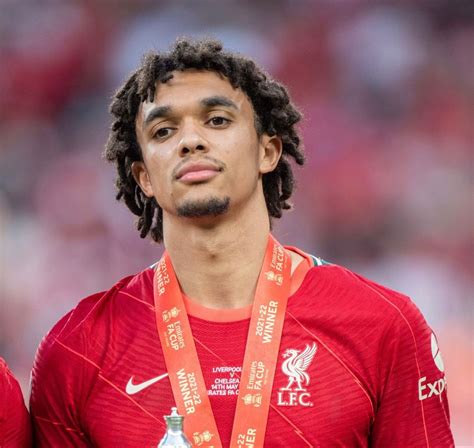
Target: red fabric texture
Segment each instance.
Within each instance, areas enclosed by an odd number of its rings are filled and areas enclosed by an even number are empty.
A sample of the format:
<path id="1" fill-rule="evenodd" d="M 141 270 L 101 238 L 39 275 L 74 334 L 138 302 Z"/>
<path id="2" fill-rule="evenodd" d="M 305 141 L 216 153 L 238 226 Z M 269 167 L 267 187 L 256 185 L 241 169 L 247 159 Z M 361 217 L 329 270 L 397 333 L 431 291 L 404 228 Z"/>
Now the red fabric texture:
<path id="1" fill-rule="evenodd" d="M 265 442 L 265 446 L 443 447 L 454 446 L 449 424 L 449 414 L 443 368 L 438 354 L 433 351 L 432 332 L 415 305 L 405 296 L 382 287 L 338 266 L 327 265 L 312 268 L 297 291 L 289 299 L 273 389 Z M 33 369 L 31 407 L 38 446 L 91 446 L 156 446 L 165 431 L 163 415 L 168 415 L 175 402 L 167 376 L 134 394 L 127 393 L 127 383 L 140 384 L 167 372 L 156 330 L 152 288 L 153 270 L 147 269 L 137 275 L 123 279 L 110 290 L 84 299 L 51 330 L 40 346 Z M 190 315 L 190 322 L 213 410 L 224 447 L 229 444 L 249 319 L 226 322 L 215 322 Z"/>
<path id="2" fill-rule="evenodd" d="M 25 448 L 31 446 L 31 427 L 28 412 L 25 406 L 22 393 L 19 385 L 3 359 L 0 357 L 0 447 L 5 448 Z"/>

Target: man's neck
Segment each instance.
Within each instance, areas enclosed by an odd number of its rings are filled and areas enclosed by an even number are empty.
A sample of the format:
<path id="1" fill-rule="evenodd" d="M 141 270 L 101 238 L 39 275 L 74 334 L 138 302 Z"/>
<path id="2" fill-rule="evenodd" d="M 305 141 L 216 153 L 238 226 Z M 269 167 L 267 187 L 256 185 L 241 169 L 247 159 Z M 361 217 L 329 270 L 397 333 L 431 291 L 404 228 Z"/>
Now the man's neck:
<path id="1" fill-rule="evenodd" d="M 170 257 L 182 291 L 191 299 L 204 306 L 211 308 L 240 308 L 253 303 L 257 283 L 264 257 L 270 231 L 268 214 L 263 197 L 259 200 L 247 202 L 243 210 L 232 211 L 207 225 L 188 219 L 164 214 L 164 243 Z"/>
<path id="2" fill-rule="evenodd" d="M 188 297 L 202 305 L 211 308 L 240 308 L 252 303 L 258 278 L 265 253 L 269 233 L 268 216 L 262 223 L 254 220 L 253 225 L 246 226 L 244 222 L 223 223 L 211 229 L 206 229 L 195 226 L 180 230 L 174 226 L 173 235 L 165 240 L 165 245 L 171 259 L 182 290 Z"/>

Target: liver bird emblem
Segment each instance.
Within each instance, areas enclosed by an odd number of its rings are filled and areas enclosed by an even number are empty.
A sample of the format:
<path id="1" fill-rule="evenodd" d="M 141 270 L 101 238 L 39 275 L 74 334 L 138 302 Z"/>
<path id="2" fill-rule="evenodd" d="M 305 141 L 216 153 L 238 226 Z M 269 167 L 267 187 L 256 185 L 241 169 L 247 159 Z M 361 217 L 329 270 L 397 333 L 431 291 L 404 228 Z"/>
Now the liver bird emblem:
<path id="1" fill-rule="evenodd" d="M 309 382 L 309 376 L 306 372 L 314 357 L 317 350 L 317 346 L 315 342 L 311 346 L 307 344 L 303 351 L 292 349 L 287 349 L 283 355 L 282 355 L 285 360 L 282 365 L 282 371 L 288 376 L 289 380 L 288 385 L 281 390 L 291 390 L 294 383 L 298 384 L 295 390 L 303 391 L 301 390 L 307 390 L 303 386 L 308 386 Z"/>

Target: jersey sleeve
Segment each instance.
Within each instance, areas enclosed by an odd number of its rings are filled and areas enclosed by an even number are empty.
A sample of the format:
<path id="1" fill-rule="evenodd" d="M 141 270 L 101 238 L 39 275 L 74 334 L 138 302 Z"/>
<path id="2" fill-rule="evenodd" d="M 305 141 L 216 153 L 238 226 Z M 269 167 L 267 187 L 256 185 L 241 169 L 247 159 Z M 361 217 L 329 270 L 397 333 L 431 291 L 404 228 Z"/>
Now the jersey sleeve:
<path id="1" fill-rule="evenodd" d="M 395 317 L 385 335 L 380 347 L 378 372 L 379 376 L 380 392 L 378 398 L 378 406 L 371 434 L 371 446 L 376 447 L 452 447 L 454 443 L 450 427 L 450 421 L 447 397 L 447 384 L 444 370 L 444 366 L 436 337 L 415 305 L 408 299 L 402 304 L 391 303 L 395 313 Z"/>
<path id="2" fill-rule="evenodd" d="M 36 447 L 86 447 L 91 446 L 82 428 L 81 421 L 81 410 L 83 406 L 81 385 L 86 381 L 87 373 L 84 363 L 80 362 L 80 357 L 74 354 L 63 337 L 63 330 L 73 318 L 72 311 L 58 323 L 43 340 L 37 352 L 32 372 L 30 404 L 30 409 L 33 425 L 33 436 Z M 76 338 L 74 347 L 76 352 L 81 352 Z"/>
<path id="3" fill-rule="evenodd" d="M 25 406 L 22 393 L 18 383 L 4 361 L 0 359 L 0 447 L 11 448 L 30 447 L 32 442 L 31 439 L 31 427 L 28 412 Z"/>

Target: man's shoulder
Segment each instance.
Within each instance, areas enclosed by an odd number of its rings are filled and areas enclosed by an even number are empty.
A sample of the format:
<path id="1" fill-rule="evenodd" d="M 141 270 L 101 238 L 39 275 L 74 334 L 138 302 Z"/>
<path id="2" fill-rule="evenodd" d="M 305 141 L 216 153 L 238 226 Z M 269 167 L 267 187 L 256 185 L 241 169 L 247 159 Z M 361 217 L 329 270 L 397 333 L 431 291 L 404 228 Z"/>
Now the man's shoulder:
<path id="1" fill-rule="evenodd" d="M 0 358 L 0 392 L 2 392 L 2 394 L 6 394 L 6 390 L 7 391 L 13 387 L 13 384 L 15 380 L 13 375 L 8 366 L 5 360 L 1 357 Z"/>
<path id="2" fill-rule="evenodd" d="M 45 336 L 41 344 L 42 347 L 54 344 L 65 340 L 72 337 L 78 337 L 79 334 L 87 334 L 93 327 L 96 331 L 102 324 L 106 324 L 111 315 L 116 316 L 125 313 L 132 307 L 137 305 L 140 306 L 153 307 L 152 284 L 153 272 L 149 267 L 136 274 L 122 278 L 109 289 L 92 294 L 80 300 L 77 305 L 60 319 Z M 119 314 L 115 313 L 119 310 Z"/>
<path id="3" fill-rule="evenodd" d="M 78 305 L 59 320 L 42 340 L 37 351 L 32 371 L 31 392 L 31 405 L 35 413 L 40 415 L 49 413 L 44 407 L 52 395 L 63 394 L 62 398 L 53 398 L 67 401 L 87 396 L 97 377 L 106 366 L 115 365 L 123 353 L 118 349 L 121 344 L 142 331 L 145 320 L 152 321 L 153 297 L 153 270 L 147 269 L 137 274 L 123 278 L 108 290 L 93 294 L 79 301 Z M 142 325 L 135 325 L 138 321 Z M 148 327 L 152 326 L 148 321 Z"/>
<path id="4" fill-rule="evenodd" d="M 342 356 L 354 363 L 368 363 L 372 365 L 374 358 L 383 352 L 388 360 L 399 347 L 406 349 L 406 353 L 416 353 L 419 343 L 425 348 L 429 345 L 432 332 L 424 317 L 412 300 L 406 295 L 370 280 L 344 267 L 332 263 L 318 266 L 314 266 L 308 273 L 297 297 L 288 304 L 292 320 L 295 324 L 311 330 Z"/>
<path id="5" fill-rule="evenodd" d="M 417 307 L 407 295 L 371 280 L 343 266 L 327 262 L 320 258 L 313 256 L 314 265 L 307 274 L 301 293 L 315 296 L 312 302 L 318 306 L 327 306 L 343 314 L 347 313 L 379 315 L 382 320 L 392 320 L 398 318 L 402 318 L 413 313 L 422 316 Z"/>
<path id="6" fill-rule="evenodd" d="M 19 384 L 17 380 L 4 359 L 0 357 L 0 396 L 4 399 L 4 403 L 8 410 L 8 405 L 18 404 L 9 401 L 10 399 L 18 401 L 18 403 L 22 403 L 22 399 L 21 390 Z"/>

